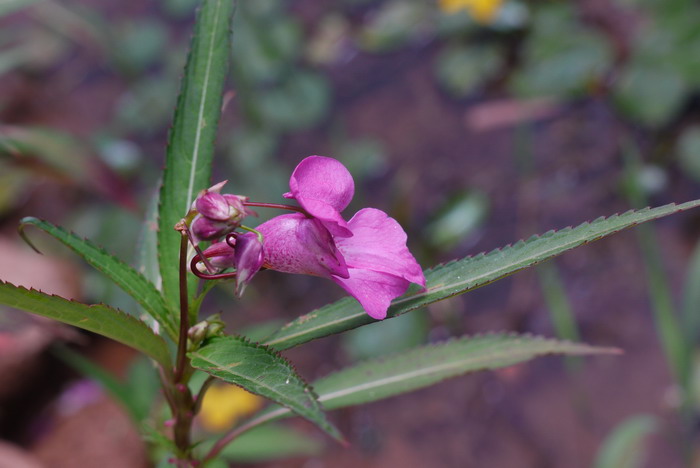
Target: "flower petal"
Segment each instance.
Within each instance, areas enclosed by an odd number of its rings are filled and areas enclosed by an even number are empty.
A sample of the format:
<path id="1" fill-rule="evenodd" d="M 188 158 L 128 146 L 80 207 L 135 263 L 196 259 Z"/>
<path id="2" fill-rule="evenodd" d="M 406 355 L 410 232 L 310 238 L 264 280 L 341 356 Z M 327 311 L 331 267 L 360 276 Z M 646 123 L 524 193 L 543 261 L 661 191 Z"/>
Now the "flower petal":
<path id="1" fill-rule="evenodd" d="M 340 213 L 350 202 L 354 194 L 354 182 L 352 176 L 342 163 L 334 159 L 321 156 L 309 156 L 300 162 L 295 169 L 290 179 L 290 192 L 283 195 L 287 198 L 295 198 L 308 213 L 322 221 L 325 227 L 335 236 L 348 237 L 352 235 Z"/>
<path id="2" fill-rule="evenodd" d="M 385 273 L 403 278 L 408 281 L 425 286 L 425 278 L 421 268 L 406 246 L 407 236 L 398 222 L 380 210 L 372 208 L 366 208 L 357 212 L 353 218 L 347 223 L 353 234 L 352 238 L 335 238 L 337 247 L 342 253 L 349 268 L 362 269 Z"/>
<path id="3" fill-rule="evenodd" d="M 290 273 L 306 274 L 330 278 L 333 274 L 344 278 L 348 276 L 347 268 L 343 256 L 337 249 L 330 234 L 318 220 L 307 217 L 299 213 L 278 216 L 255 228 L 264 235 L 264 266 L 270 269 Z"/>
<path id="4" fill-rule="evenodd" d="M 352 268 L 348 268 L 349 278 L 341 278 L 333 275 L 332 279 L 352 296 L 357 299 L 368 314 L 372 317 L 379 320 L 386 318 L 388 307 L 393 299 L 400 296 L 405 293 L 411 283 L 404 278 L 386 273 L 369 270 Z"/>

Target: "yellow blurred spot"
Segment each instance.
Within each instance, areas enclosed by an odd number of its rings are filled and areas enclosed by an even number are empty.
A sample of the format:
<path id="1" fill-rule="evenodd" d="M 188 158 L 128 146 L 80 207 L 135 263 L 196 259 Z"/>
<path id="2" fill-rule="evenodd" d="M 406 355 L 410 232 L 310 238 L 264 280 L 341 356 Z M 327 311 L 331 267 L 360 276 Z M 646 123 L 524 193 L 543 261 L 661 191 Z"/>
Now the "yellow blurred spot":
<path id="1" fill-rule="evenodd" d="M 469 14 L 473 17 L 475 21 L 482 23 L 488 23 L 492 22 L 503 4 L 503 0 L 439 0 L 439 7 L 443 12 L 451 14 L 455 13 L 461 10 L 467 10 Z"/>
<path id="2" fill-rule="evenodd" d="M 206 391 L 199 414 L 201 424 L 205 430 L 212 432 L 219 432 L 228 429 L 232 426 L 239 420 L 259 409 L 262 405 L 264 400 L 260 397 L 250 393 L 237 386 L 222 384 L 214 384 Z"/>

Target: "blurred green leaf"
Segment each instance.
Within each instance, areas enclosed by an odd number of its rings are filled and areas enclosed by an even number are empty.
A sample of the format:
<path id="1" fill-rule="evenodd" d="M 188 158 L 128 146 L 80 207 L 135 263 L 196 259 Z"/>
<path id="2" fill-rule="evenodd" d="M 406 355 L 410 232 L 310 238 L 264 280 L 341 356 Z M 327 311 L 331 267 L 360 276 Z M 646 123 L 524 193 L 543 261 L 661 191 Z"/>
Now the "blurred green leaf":
<path id="1" fill-rule="evenodd" d="M 119 99 L 116 106 L 115 117 L 117 125 L 126 133 L 149 134 L 159 131 L 166 125 L 172 108 L 172 103 L 177 95 L 177 85 L 175 80 L 171 79 L 171 74 L 159 74 L 158 75 L 142 79 L 134 83 Z"/>
<path id="2" fill-rule="evenodd" d="M 289 70 L 290 66 L 300 55 L 302 44 L 302 29 L 296 20 L 280 11 L 271 11 L 255 12 L 256 4 L 261 2 L 243 2 L 239 13 L 234 21 L 235 39 L 232 50 L 234 76 L 240 78 L 249 83 L 268 83 L 282 79 Z"/>
<path id="3" fill-rule="evenodd" d="M 385 148 L 381 141 L 373 138 L 365 137 L 359 138 L 351 138 L 343 140 L 340 144 L 335 147 L 333 152 L 334 156 L 344 164 L 353 175 L 356 180 L 362 181 L 369 177 L 376 177 L 385 173 L 389 167 Z"/>
<path id="4" fill-rule="evenodd" d="M 119 65 L 130 73 L 139 73 L 156 62 L 161 58 L 168 44 L 168 31 L 162 22 L 149 18 L 140 18 L 119 24 L 114 32 L 117 42 L 114 52 Z"/>
<path id="5" fill-rule="evenodd" d="M 39 2 L 44 0 L 0 0 L 0 18 L 32 5 Z"/>
<path id="6" fill-rule="evenodd" d="M 573 249 L 603 238 L 635 225 L 700 206 L 700 199 L 678 205 L 672 204 L 652 209 L 634 210 L 607 218 L 602 217 L 574 228 L 567 228 L 560 231 L 551 231 L 494 251 L 440 265 L 425 271 L 427 287 L 424 291 L 414 285 L 407 294 L 393 301 L 387 313 L 390 318 L 424 306 L 483 286 Z M 287 324 L 276 333 L 266 339 L 265 344 L 278 349 L 286 349 L 319 338 L 351 329 L 374 322 L 354 299 L 346 297 L 303 316 Z"/>
<path id="7" fill-rule="evenodd" d="M 293 457 L 311 457 L 319 454 L 323 448 L 323 443 L 298 431 L 279 425 L 267 425 L 256 428 L 241 435 L 223 449 L 220 456 L 227 460 L 242 463 L 253 463 Z"/>
<path id="8" fill-rule="evenodd" d="M 312 72 L 299 70 L 289 74 L 279 85 L 260 93 L 257 97 L 257 104 L 262 117 L 266 124 L 279 131 L 291 131 L 305 129 L 316 125 L 326 114 L 330 101 L 330 90 L 328 82 L 322 75 Z"/>
<path id="9" fill-rule="evenodd" d="M 676 153 L 679 163 L 685 174 L 697 182 L 700 182 L 700 125 L 693 125 L 683 130 L 677 141 Z"/>
<path id="10" fill-rule="evenodd" d="M 386 52 L 394 50 L 415 39 L 433 34 L 431 8 L 427 3 L 415 1 L 393 0 L 382 4 L 366 22 L 360 32 L 358 39 L 360 47 L 371 52 Z"/>
<path id="11" fill-rule="evenodd" d="M 649 66 L 632 64 L 624 69 L 616 83 L 613 96 L 616 104 L 624 114 L 635 121 L 648 126 L 657 127 L 669 121 L 680 109 L 690 90 L 685 82 L 677 72 L 667 67 L 662 62 Z"/>
<path id="12" fill-rule="evenodd" d="M 629 418 L 618 425 L 607 437 L 597 455 L 594 468 L 640 468 L 644 465 L 646 438 L 657 429 L 657 421 L 653 416 L 645 415 L 638 415 Z"/>
<path id="13" fill-rule="evenodd" d="M 452 95 L 458 97 L 463 97 L 472 93 L 496 73 L 503 66 L 503 52 L 497 47 L 490 45 L 468 45 L 459 44 L 450 46 L 440 51 L 435 64 L 435 71 L 439 82 L 444 89 Z"/>
<path id="14" fill-rule="evenodd" d="M 683 329 L 688 339 L 689 346 L 697 346 L 700 342 L 700 315 L 697 310 L 700 310 L 700 241 L 695 247 L 689 261 L 685 277 L 685 281 L 683 289 L 682 324 Z M 700 381 L 695 387 L 700 391 Z"/>
<path id="15" fill-rule="evenodd" d="M 171 369 L 170 356 L 165 341 L 157 335 L 143 322 L 118 310 L 103 304 L 87 305 L 53 295 L 49 295 L 36 290 L 30 290 L 0 281 L 0 304 L 15 308 L 46 317 L 96 333 L 112 339 L 140 351 L 154 359 L 166 369 Z"/>
<path id="16" fill-rule="evenodd" d="M 237 385 L 253 393 L 272 400 L 289 408 L 299 415 L 307 419 L 338 440 L 343 439 L 338 431 L 326 418 L 312 390 L 287 361 L 269 348 L 251 343 L 240 337 L 227 336 L 213 339 L 201 348 L 188 354 L 192 361 L 192 366 L 226 382 Z"/>
<path id="17" fill-rule="evenodd" d="M 185 17 L 193 13 L 195 9 L 199 2 L 199 0 L 163 0 L 162 4 L 164 9 L 166 13 L 177 18 Z"/>
<path id="18" fill-rule="evenodd" d="M 586 92 L 589 86 L 599 80 L 612 64 L 612 54 L 609 44 L 601 34 L 592 29 L 584 27 L 575 17 L 572 4 L 564 3 L 555 3 L 537 10 L 532 22 L 531 29 L 532 33 L 525 43 L 523 53 L 523 64 L 514 74 L 511 83 L 513 90 L 521 96 L 529 97 L 544 96 L 560 96 L 565 97 Z"/>
<path id="19" fill-rule="evenodd" d="M 545 301 L 549 310 L 556 333 L 558 338 L 572 341 L 579 341 L 580 335 L 573 311 L 560 276 L 559 271 L 554 260 L 551 262 L 545 263 L 537 267 L 538 276 Z"/>
<path id="20" fill-rule="evenodd" d="M 229 0 L 204 0 L 198 12 L 192 44 L 185 71 L 169 137 L 163 181 L 161 189 L 158 223 L 158 249 L 163 292 L 167 303 L 177 310 L 179 291 L 178 276 L 180 233 L 174 230 L 174 226 L 189 210 L 198 192 L 209 186 L 215 138 L 221 111 L 222 98 L 230 52 L 230 32 L 234 3 Z M 191 288 L 196 285 L 194 278 L 190 283 Z"/>
<path id="21" fill-rule="evenodd" d="M 439 209 L 435 218 L 426 226 L 425 231 L 429 245 L 443 252 L 448 251 L 457 245 L 482 224 L 489 210 L 489 201 L 486 195 L 480 192 L 472 191 L 464 191 L 455 196 Z"/>
<path id="22" fill-rule="evenodd" d="M 152 283 L 131 267 L 91 242 L 46 221 L 31 217 L 22 218 L 21 225 L 22 230 L 27 224 L 37 227 L 61 242 L 80 256 L 93 267 L 104 274 L 137 301 L 151 317 L 155 318 L 173 340 L 177 340 L 178 330 L 173 320 L 174 314 L 167 309 L 163 298 Z"/>

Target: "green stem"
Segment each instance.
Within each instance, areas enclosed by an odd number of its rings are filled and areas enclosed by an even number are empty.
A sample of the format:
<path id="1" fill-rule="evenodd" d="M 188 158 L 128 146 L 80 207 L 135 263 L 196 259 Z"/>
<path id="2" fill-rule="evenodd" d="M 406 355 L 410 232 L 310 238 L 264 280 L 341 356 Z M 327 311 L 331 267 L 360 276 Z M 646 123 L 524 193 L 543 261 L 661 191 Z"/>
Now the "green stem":
<path id="1" fill-rule="evenodd" d="M 180 304 L 180 323 L 179 336 L 174 382 L 176 384 L 182 383 L 186 362 L 187 341 L 189 326 L 188 298 L 187 279 L 187 250 L 188 244 L 187 237 L 183 235 L 181 238 L 180 249 L 179 274 Z"/>
<path id="2" fill-rule="evenodd" d="M 187 350 L 189 323 L 187 276 L 187 250 L 188 244 L 187 235 L 182 235 L 180 246 L 179 277 L 180 303 L 180 321 L 179 338 L 177 352 L 176 366 L 170 391 L 175 422 L 173 434 L 175 444 L 178 449 L 178 457 L 177 466 L 187 467 L 192 466 L 191 449 L 191 429 L 194 416 L 194 400 L 187 384 L 190 373 L 186 372 L 188 363 L 186 354 Z"/>

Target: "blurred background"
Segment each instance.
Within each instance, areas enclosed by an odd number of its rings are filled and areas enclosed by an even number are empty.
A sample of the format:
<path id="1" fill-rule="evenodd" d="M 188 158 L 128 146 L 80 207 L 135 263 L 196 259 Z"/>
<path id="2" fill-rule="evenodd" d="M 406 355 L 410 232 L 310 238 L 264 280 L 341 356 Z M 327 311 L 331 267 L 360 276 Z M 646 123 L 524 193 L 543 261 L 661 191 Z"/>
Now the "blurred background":
<path id="1" fill-rule="evenodd" d="M 380 208 L 399 220 L 409 234 L 409 245 L 423 267 L 493 249 L 541 233 L 639 207 L 700 199 L 700 5 L 690 0 L 583 0 L 575 1 L 460 0 L 240 0 L 235 17 L 231 74 L 218 139 L 213 181 L 230 180 L 225 190 L 261 201 L 281 202 L 292 168 L 306 155 L 319 154 L 339 158 L 355 176 L 356 194 L 346 217 L 365 205 Z M 494 373 L 475 374 L 376 404 L 335 412 L 331 416 L 352 444 L 348 449 L 336 445 L 303 421 L 289 421 L 306 439 L 289 447 L 254 441 L 243 460 L 267 467 L 620 467 L 691 466 L 698 457 L 699 399 L 692 385 L 695 365 L 680 386 L 664 350 L 677 345 L 694 357 L 700 338 L 700 214 L 690 211 L 579 249 L 544 265 L 448 301 L 338 337 L 327 338 L 284 353 L 309 381 L 352 362 L 455 336 L 496 331 L 542 334 L 624 349 L 624 355 L 577 360 L 547 358 Z M 37 231 L 29 233 L 45 255 L 35 255 L 16 235 L 20 218 L 31 214 L 90 238 L 135 265 L 151 246 L 145 241 L 165 154 L 166 141 L 191 32 L 197 0 L 1 0 L 0 5 L 0 279 L 88 302 L 105 302 L 133 312 L 138 305 L 64 248 Z M 112 342 L 16 311 L 0 310 L 0 467 L 148 466 L 146 452 L 126 412 L 94 378 L 104 371 L 132 390 L 146 413 L 157 396 L 153 373 L 133 353 Z M 265 331 L 344 295 L 339 288 L 321 279 L 264 272 L 249 286 L 243 300 L 235 300 L 231 284 L 216 288 L 204 310 L 221 313 L 230 330 L 264 336 Z M 214 434 L 232 420 L 200 428 Z M 261 461 L 264 454 L 292 459 Z M 261 220 L 276 214 L 260 210 Z"/>

